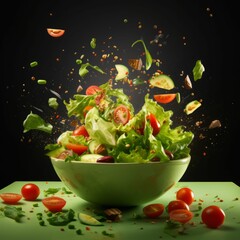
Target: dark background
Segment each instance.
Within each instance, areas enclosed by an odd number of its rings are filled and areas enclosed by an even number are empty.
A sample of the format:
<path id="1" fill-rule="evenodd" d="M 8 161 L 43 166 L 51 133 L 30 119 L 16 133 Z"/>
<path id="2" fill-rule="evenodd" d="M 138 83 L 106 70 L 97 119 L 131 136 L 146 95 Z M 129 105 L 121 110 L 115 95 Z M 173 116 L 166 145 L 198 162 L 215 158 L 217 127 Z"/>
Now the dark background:
<path id="1" fill-rule="evenodd" d="M 78 1 L 38 1 L 23 1 L 12 6 L 5 7 L 6 18 L 2 19 L 1 56 L 2 60 L 1 95 L 1 124 L 2 128 L 1 141 L 1 161 L 0 188 L 4 187 L 14 181 L 28 181 L 41 180 L 46 181 L 59 180 L 49 160 L 45 155 L 44 146 L 55 141 L 57 136 L 64 130 L 69 129 L 71 125 L 60 123 L 67 117 L 63 104 L 55 112 L 48 107 L 47 101 L 49 97 L 55 97 L 50 89 L 59 93 L 63 99 L 68 100 L 75 92 L 79 83 L 84 89 L 91 84 L 103 84 L 109 77 L 92 71 L 86 78 L 82 79 L 78 74 L 78 66 L 75 62 L 83 53 L 90 63 L 98 65 L 108 72 L 114 65 L 114 61 L 107 61 L 102 64 L 92 53 L 89 43 L 92 37 L 97 38 L 97 45 L 96 54 L 101 55 L 100 46 L 109 52 L 123 57 L 122 63 L 126 64 L 127 59 L 136 57 L 136 49 L 142 49 L 140 44 L 135 48 L 130 47 L 135 40 L 143 38 L 153 57 L 161 59 L 162 63 L 159 68 L 166 73 L 171 75 L 175 81 L 177 91 L 181 92 L 182 101 L 179 105 L 175 102 L 165 107 L 174 111 L 173 119 L 174 125 L 183 124 L 196 135 L 191 147 L 192 161 L 181 181 L 232 181 L 240 186 L 240 181 L 238 168 L 239 162 L 238 144 L 239 130 L 239 92 L 236 86 L 239 76 L 237 65 L 237 36 L 235 6 L 228 1 L 152 1 L 148 0 L 143 3 L 119 2 L 93 2 L 85 3 Z M 22 123 L 30 111 L 38 114 L 54 125 L 54 132 L 50 135 L 44 132 L 32 131 L 24 134 Z M 200 58 L 205 68 L 202 79 L 192 83 L 194 88 L 190 91 L 183 90 L 182 83 L 185 74 L 191 76 L 193 65 Z M 146 90 L 146 86 L 138 86 L 137 90 L 132 90 L 126 83 L 123 87 L 132 98 L 137 110 L 141 107 Z M 183 113 L 183 106 L 192 99 L 202 99 L 202 106 L 189 116 Z M 46 28 L 61 28 L 66 30 L 65 35 L 58 39 L 50 37 L 47 33 Z M 208 130 L 209 123 L 218 118 L 223 125 L 219 128 Z M 156 37 L 159 30 L 163 32 L 158 37 L 162 48 L 149 42 Z M 31 79 L 34 75 L 35 79 L 47 79 L 47 86 L 41 86 Z M 33 61 L 38 61 L 39 66 L 30 69 L 29 64 Z M 162 91 L 154 89 L 151 94 Z M 197 121 L 201 122 L 200 126 L 196 126 Z"/>

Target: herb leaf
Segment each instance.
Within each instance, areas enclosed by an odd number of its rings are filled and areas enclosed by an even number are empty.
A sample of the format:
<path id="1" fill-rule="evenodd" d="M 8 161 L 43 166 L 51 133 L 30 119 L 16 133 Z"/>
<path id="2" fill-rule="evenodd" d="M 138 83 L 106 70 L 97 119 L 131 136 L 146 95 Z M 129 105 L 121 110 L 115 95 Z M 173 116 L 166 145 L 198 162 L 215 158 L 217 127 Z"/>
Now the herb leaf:
<path id="1" fill-rule="evenodd" d="M 46 220 L 48 221 L 50 225 L 59 226 L 63 226 L 68 224 L 69 222 L 74 221 L 74 218 L 75 214 L 73 210 L 71 208 L 70 210 L 66 210 L 68 211 L 54 213 L 53 216 L 50 217 Z"/>
<path id="2" fill-rule="evenodd" d="M 12 207 L 14 206 L 7 206 L 5 207 L 3 212 L 6 217 L 14 219 L 16 222 L 20 222 L 21 217 L 25 216 L 24 213 L 24 211 L 22 211 L 22 208 Z"/>
<path id="3" fill-rule="evenodd" d="M 152 59 L 151 55 L 146 46 L 143 40 L 136 40 L 131 46 L 133 47 L 136 43 L 141 42 L 144 48 L 145 52 L 146 59 L 145 64 L 145 66 L 146 70 L 150 69 L 150 68 L 152 64 Z"/>

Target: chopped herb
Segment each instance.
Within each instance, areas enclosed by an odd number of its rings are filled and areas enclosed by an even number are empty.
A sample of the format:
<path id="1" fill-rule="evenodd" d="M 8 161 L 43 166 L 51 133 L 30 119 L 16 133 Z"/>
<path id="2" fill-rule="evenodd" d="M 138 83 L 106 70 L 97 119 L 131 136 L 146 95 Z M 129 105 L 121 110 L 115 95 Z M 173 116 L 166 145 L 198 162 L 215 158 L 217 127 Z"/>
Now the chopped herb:
<path id="1" fill-rule="evenodd" d="M 81 63 L 82 65 L 82 60 L 81 59 L 77 59 L 76 62 L 76 63 L 80 65 Z"/>
<path id="2" fill-rule="evenodd" d="M 53 215 L 46 220 L 48 221 L 50 225 L 59 226 L 64 226 L 71 222 L 72 221 L 76 220 L 74 219 L 75 215 L 74 211 L 71 209 L 69 210 L 63 211 L 61 212 L 53 213 Z"/>
<path id="3" fill-rule="evenodd" d="M 3 212 L 6 217 L 14 219 L 16 222 L 20 222 L 21 218 L 26 215 L 24 213 L 24 210 L 23 212 L 21 207 L 16 208 L 18 207 L 10 206 L 6 206 L 5 208 L 4 206 Z"/>
<path id="4" fill-rule="evenodd" d="M 39 222 L 40 226 L 45 226 L 45 224 L 44 220 L 40 220 Z"/>
<path id="5" fill-rule="evenodd" d="M 38 203 L 34 203 L 33 206 L 34 207 L 39 207 Z"/>
<path id="6" fill-rule="evenodd" d="M 61 188 L 49 188 L 46 190 L 44 190 L 44 195 L 47 196 L 53 194 L 54 194 L 60 191 Z"/>
<path id="7" fill-rule="evenodd" d="M 114 237 L 114 234 L 113 233 L 109 233 L 105 230 L 101 232 L 103 233 L 102 234 L 105 236 Z"/>
<path id="8" fill-rule="evenodd" d="M 90 43 L 91 48 L 95 49 L 96 47 L 96 38 L 92 38 L 92 39 Z"/>
<path id="9" fill-rule="evenodd" d="M 62 191 L 66 194 L 71 194 L 73 193 L 66 188 L 67 187 L 62 187 Z"/>
<path id="10" fill-rule="evenodd" d="M 76 233 L 79 235 L 83 235 L 82 231 L 83 230 L 79 229 L 75 231 L 77 232 Z"/>
<path id="11" fill-rule="evenodd" d="M 75 226 L 71 224 L 69 224 L 68 227 L 70 229 L 75 229 Z"/>

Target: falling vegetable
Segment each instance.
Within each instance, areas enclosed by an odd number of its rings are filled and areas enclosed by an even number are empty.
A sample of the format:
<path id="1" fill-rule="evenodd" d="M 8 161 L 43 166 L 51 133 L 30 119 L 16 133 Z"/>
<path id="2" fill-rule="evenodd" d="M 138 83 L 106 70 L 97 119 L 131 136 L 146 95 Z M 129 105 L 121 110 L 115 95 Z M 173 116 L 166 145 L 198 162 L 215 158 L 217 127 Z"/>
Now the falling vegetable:
<path id="1" fill-rule="evenodd" d="M 94 66 L 89 63 L 84 63 L 86 64 L 81 64 L 81 66 L 79 70 L 79 74 L 82 78 L 83 77 L 90 71 L 86 68 L 90 67 L 103 74 L 104 74 L 106 73 L 97 66 Z"/>
<path id="2" fill-rule="evenodd" d="M 202 63 L 201 64 L 201 60 L 197 60 L 195 65 L 193 69 L 193 73 L 194 81 L 198 81 L 197 80 L 202 78 L 202 75 L 205 70 L 205 69 Z"/>
<path id="3" fill-rule="evenodd" d="M 56 98 L 49 98 L 48 101 L 48 105 L 52 108 L 56 110 L 57 109 L 59 105 Z"/>
<path id="4" fill-rule="evenodd" d="M 91 48 L 95 49 L 96 47 L 96 38 L 92 38 L 92 39 L 90 43 Z"/>
<path id="5" fill-rule="evenodd" d="M 146 60 L 145 64 L 146 70 L 150 69 L 150 68 L 152 64 L 152 58 L 150 53 L 146 47 L 146 46 L 143 40 L 136 40 L 131 46 L 133 47 L 134 45 L 140 42 L 141 42 L 144 48 L 145 52 Z"/>
<path id="6" fill-rule="evenodd" d="M 47 123 L 38 115 L 31 112 L 30 113 L 26 118 L 23 123 L 24 130 L 23 132 L 25 133 L 31 130 L 38 130 L 43 131 L 49 133 L 53 132 L 52 131 L 53 126 L 49 123 Z"/>

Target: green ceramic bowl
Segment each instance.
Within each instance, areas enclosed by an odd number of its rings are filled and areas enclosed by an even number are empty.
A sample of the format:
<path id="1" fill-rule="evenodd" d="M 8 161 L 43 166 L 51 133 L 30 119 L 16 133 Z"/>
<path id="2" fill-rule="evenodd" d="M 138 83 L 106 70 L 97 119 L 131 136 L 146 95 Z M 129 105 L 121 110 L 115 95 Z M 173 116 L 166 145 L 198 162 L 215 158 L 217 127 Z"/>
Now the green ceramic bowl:
<path id="1" fill-rule="evenodd" d="M 64 184 L 73 192 L 82 199 L 95 204 L 114 207 L 119 206 L 136 206 L 156 199 L 165 193 L 175 185 L 183 176 L 190 162 L 191 156 L 178 160 L 174 160 L 166 162 L 140 163 L 85 163 L 77 161 L 67 162 L 60 159 L 51 158 L 51 161 L 56 173 Z"/>

